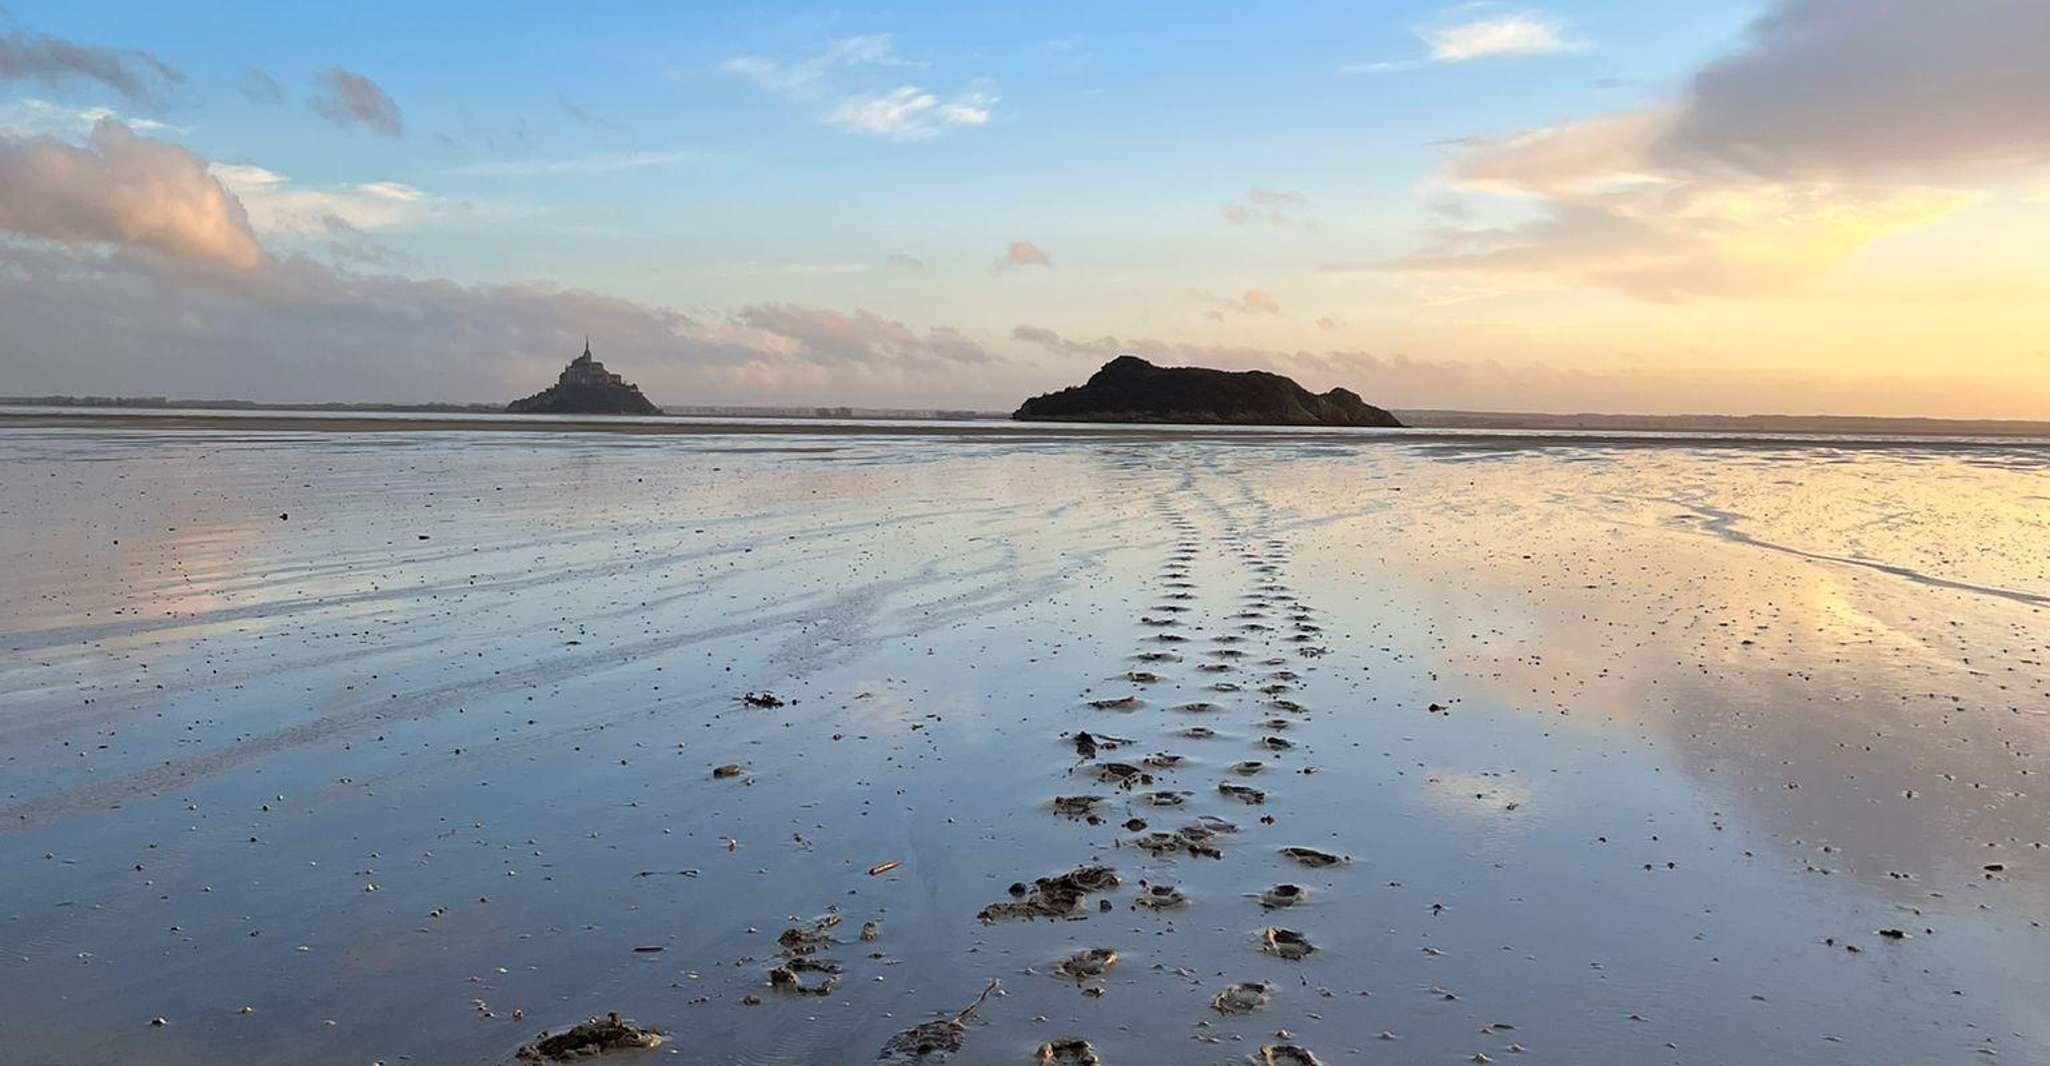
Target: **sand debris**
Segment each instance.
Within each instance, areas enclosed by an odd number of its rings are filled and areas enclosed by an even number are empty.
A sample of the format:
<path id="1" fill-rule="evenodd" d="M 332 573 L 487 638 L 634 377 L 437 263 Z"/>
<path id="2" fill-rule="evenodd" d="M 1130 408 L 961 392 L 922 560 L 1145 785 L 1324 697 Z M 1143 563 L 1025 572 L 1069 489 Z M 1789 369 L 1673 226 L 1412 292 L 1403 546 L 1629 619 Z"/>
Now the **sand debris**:
<path id="1" fill-rule="evenodd" d="M 1218 790 L 1221 794 L 1248 804 L 1263 804 L 1266 799 L 1266 794 L 1263 790 L 1231 782 L 1221 782 L 1218 786 Z"/>
<path id="2" fill-rule="evenodd" d="M 1241 982 L 1230 985 L 1216 995 L 1211 1002 L 1213 1009 L 1226 1014 L 1245 1014 L 1266 1008 L 1271 1002 L 1270 986 L 1260 982 Z"/>
<path id="3" fill-rule="evenodd" d="M 1288 961 L 1300 961 L 1315 951 L 1315 947 L 1302 932 L 1278 927 L 1267 927 L 1263 934 L 1263 950 Z"/>
<path id="4" fill-rule="evenodd" d="M 1156 910 L 1175 909 L 1186 905 L 1189 901 L 1179 888 L 1171 885 L 1157 884 L 1146 884 L 1134 901 L 1135 906 Z"/>
<path id="5" fill-rule="evenodd" d="M 541 1033 L 534 1042 L 518 1048 L 516 1058 L 524 1062 L 556 1062 L 585 1057 L 611 1051 L 654 1048 L 662 1043 L 659 1031 L 639 1027 L 621 1019 L 616 1012 L 601 1018 L 591 1018 L 560 1033 Z"/>
<path id="6" fill-rule="evenodd" d="M 1219 820 L 1213 823 L 1206 821 L 1187 825 L 1173 831 L 1157 831 L 1144 834 L 1133 840 L 1134 845 L 1155 855 L 1167 855 L 1185 851 L 1194 856 L 1222 859 L 1222 852 L 1215 840 L 1223 833 L 1236 831 L 1236 827 Z"/>
<path id="7" fill-rule="evenodd" d="M 1114 784 L 1121 788 L 1131 788 L 1137 784 L 1151 783 L 1153 777 L 1137 766 L 1131 764 L 1118 762 L 1108 762 L 1100 765 L 1097 772 L 1098 779 L 1105 783 Z"/>
<path id="8" fill-rule="evenodd" d="M 1009 918 L 1064 918 L 1076 913 L 1088 894 L 1116 888 L 1123 882 L 1114 869 L 1106 866 L 1082 866 L 1061 875 L 1038 878 L 1030 888 L 1019 882 L 1011 887 L 1011 894 L 1019 899 L 988 905 L 977 916 L 986 923 Z"/>
<path id="9" fill-rule="evenodd" d="M 1324 868 L 1348 863 L 1350 859 L 1313 848 L 1302 846 L 1287 846 L 1280 849 L 1282 855 L 1303 865 L 1314 868 Z"/>
<path id="10" fill-rule="evenodd" d="M 1092 794 L 1055 796 L 1052 802 L 1055 813 L 1068 817 L 1078 818 L 1092 816 L 1097 806 L 1105 800 L 1103 796 Z"/>
<path id="11" fill-rule="evenodd" d="M 1262 907 L 1268 909 L 1279 909 L 1293 906 L 1307 897 L 1309 890 L 1293 884 L 1283 883 L 1269 888 L 1260 894 L 1259 901 Z"/>
<path id="12" fill-rule="evenodd" d="M 788 956 L 797 956 L 814 954 L 839 943 L 827 935 L 827 931 L 838 925 L 842 919 L 836 914 L 828 914 L 815 920 L 808 926 L 795 926 L 787 929 L 777 938 L 780 952 Z"/>
<path id="13" fill-rule="evenodd" d="M 1102 1061 L 1088 1041 L 1075 1037 L 1061 1037 L 1041 1045 L 1036 1054 L 1036 1061 L 1043 1066 L 1101 1066 Z"/>
<path id="14" fill-rule="evenodd" d="M 806 995 L 823 996 L 830 995 L 838 985 L 841 968 L 836 962 L 800 956 L 786 961 L 771 970 L 769 976 L 771 986 L 780 991 Z M 807 984 L 804 979 L 805 974 L 817 975 L 817 980 Z"/>
<path id="15" fill-rule="evenodd" d="M 1104 976 L 1118 960 L 1118 953 L 1113 949 L 1097 947 L 1079 950 L 1054 963 L 1052 968 L 1057 974 L 1080 981 Z"/>
<path id="16" fill-rule="evenodd" d="M 896 1034 L 882 1047 L 877 1056 L 878 1062 L 903 1062 L 934 1063 L 943 1062 L 950 1055 L 962 1049 L 967 1031 L 967 1021 L 988 998 L 1000 990 L 999 981 L 992 980 L 975 1002 L 951 1018 L 926 1022 Z"/>

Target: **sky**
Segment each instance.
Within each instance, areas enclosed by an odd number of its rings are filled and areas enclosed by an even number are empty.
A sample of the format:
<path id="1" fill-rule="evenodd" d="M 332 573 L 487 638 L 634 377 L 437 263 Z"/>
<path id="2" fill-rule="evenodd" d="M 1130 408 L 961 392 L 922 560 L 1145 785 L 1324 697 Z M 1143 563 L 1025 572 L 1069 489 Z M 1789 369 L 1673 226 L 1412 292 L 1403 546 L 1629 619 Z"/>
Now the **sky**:
<path id="1" fill-rule="evenodd" d="M 499 402 L 542 388 L 583 344 L 662 404 L 1013 408 L 1022 397 L 1077 382 L 1119 351 L 1165 363 L 1276 370 L 1318 390 L 1342 385 L 1385 407 L 1657 413 L 1826 413 L 2050 419 L 2050 4 L 2042 0 L 1482 3 L 721 5 L 241 4 L 0 3 L 0 394 L 82 393 L 296 401 Z"/>

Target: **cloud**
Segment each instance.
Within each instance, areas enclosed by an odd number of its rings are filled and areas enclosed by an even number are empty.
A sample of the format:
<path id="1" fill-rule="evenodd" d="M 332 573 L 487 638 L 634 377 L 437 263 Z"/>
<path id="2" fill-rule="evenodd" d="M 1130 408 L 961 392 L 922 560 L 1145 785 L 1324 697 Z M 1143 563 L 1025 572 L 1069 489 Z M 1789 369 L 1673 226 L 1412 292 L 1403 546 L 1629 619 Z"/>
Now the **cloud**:
<path id="1" fill-rule="evenodd" d="M 1321 330 L 1328 332 L 1334 332 L 1342 328 L 1343 323 L 1331 317 L 1321 317 L 1316 320 L 1315 325 Z"/>
<path id="2" fill-rule="evenodd" d="M 57 135 L 74 140 L 83 140 L 102 120 L 113 120 L 137 132 L 172 130 L 187 132 L 188 128 L 172 127 L 159 121 L 118 113 L 104 106 L 74 108 L 30 97 L 22 97 L 0 104 L 0 133 L 20 137 L 43 135 Z"/>
<path id="3" fill-rule="evenodd" d="M 127 125 L 105 118 L 94 127 L 83 147 L 46 137 L 19 139 L 0 136 L 0 230 L 64 244 L 113 245 L 144 249 L 182 261 L 247 270 L 267 260 L 240 203 L 208 173 L 204 162 L 181 147 L 137 136 Z"/>
<path id="4" fill-rule="evenodd" d="M 1215 305 L 1205 315 L 1221 322 L 1227 312 L 1240 315 L 1277 316 L 1281 314 L 1281 308 L 1277 299 L 1268 291 L 1257 289 L 1248 289 L 1239 297 L 1205 297 Z"/>
<path id="5" fill-rule="evenodd" d="M 849 403 L 888 406 L 985 404 L 1005 408 L 1038 383 L 976 341 L 947 326 L 918 327 L 864 311 L 763 303 L 721 312 L 690 312 L 541 284 L 464 285 L 444 280 L 361 274 L 301 256 L 285 257 L 231 285 L 203 284 L 165 264 L 131 255 L 89 256 L 56 247 L 0 243 L 0 318 L 9 324 L 10 343 L 0 347 L 0 378 L 18 391 L 235 397 L 275 400 L 503 402 L 548 384 L 589 333 L 602 359 L 637 382 L 659 404 Z"/>
<path id="6" fill-rule="evenodd" d="M 1459 63 L 1492 56 L 1557 54 L 1585 51 L 1588 44 L 1565 37 L 1561 23 L 1554 18 L 1536 12 L 1512 12 L 1464 21 L 1454 22 L 1423 28 L 1417 31 L 1428 47 L 1428 60 L 1438 63 Z"/>
<path id="7" fill-rule="evenodd" d="M 871 367 L 905 365 L 936 369 L 959 369 L 992 363 L 996 360 L 988 350 L 951 327 L 935 326 L 922 331 L 866 311 L 845 312 L 784 304 L 763 304 L 744 307 L 726 316 L 725 323 L 706 327 L 752 349 L 819 363 L 858 364 Z M 727 327 L 738 327 L 748 334 L 732 334 Z"/>
<path id="8" fill-rule="evenodd" d="M 0 81 L 27 80 L 54 87 L 81 80 L 92 81 L 113 90 L 133 103 L 152 107 L 161 106 L 166 93 L 185 79 L 180 72 L 146 52 L 77 44 L 60 38 L 17 31 L 0 36 Z"/>
<path id="9" fill-rule="evenodd" d="M 1271 205 L 1303 206 L 1308 200 L 1300 194 L 1255 186 L 1250 189 L 1247 199 L 1254 204 Z"/>
<path id="10" fill-rule="evenodd" d="M 1224 220 L 1233 225 L 1265 225 L 1277 228 L 1314 227 L 1295 212 L 1307 204 L 1307 198 L 1296 193 L 1253 186 L 1243 201 L 1226 204 L 1220 211 Z"/>
<path id="11" fill-rule="evenodd" d="M 412 185 L 390 181 L 341 184 L 317 187 L 299 186 L 282 174 L 254 165 L 213 163 L 208 171 L 240 200 L 255 231 L 266 236 L 288 237 L 329 234 L 336 220 L 356 230 L 373 231 L 419 222 L 441 206 L 440 201 Z"/>
<path id="12" fill-rule="evenodd" d="M 558 102 L 563 112 L 581 125 L 615 132 L 622 131 L 625 127 L 621 124 L 574 103 L 564 97 L 558 97 Z"/>
<path id="13" fill-rule="evenodd" d="M 1560 19 L 1538 11 L 1504 8 L 1493 3 L 1464 5 L 1439 22 L 1417 28 L 1414 32 L 1427 48 L 1423 57 L 1346 65 L 1340 73 L 1355 74 L 1409 70 L 1436 64 L 1457 64 L 1490 57 L 1564 54 L 1585 51 L 1591 46 L 1585 41 L 1569 37 Z"/>
<path id="14" fill-rule="evenodd" d="M 792 62 L 759 56 L 738 56 L 722 62 L 720 70 L 749 80 L 764 91 L 795 102 L 812 103 L 837 95 L 838 101 L 820 117 L 821 123 L 847 131 L 902 142 L 927 140 L 959 127 L 983 126 L 990 121 L 999 98 L 980 82 L 944 101 L 934 93 L 914 84 L 901 84 L 887 91 L 846 93 L 834 88 L 842 73 L 863 67 L 918 67 L 924 65 L 897 57 L 891 34 L 868 34 L 835 39 L 821 53 Z"/>
<path id="15" fill-rule="evenodd" d="M 272 105 L 282 103 L 284 94 L 282 88 L 274 78 L 264 71 L 252 68 L 245 72 L 241 84 L 244 97 L 254 103 Z"/>
<path id="16" fill-rule="evenodd" d="M 1444 172 L 1447 185 L 1524 204 L 1533 216 L 1507 225 L 1442 228 L 1418 252 L 1391 263 L 1352 265 L 1474 275 L 1521 285 L 1607 288 L 1658 300 L 1771 294 L 1829 268 L 1885 236 L 1925 225 L 1987 199 L 1999 186 L 2050 169 L 2050 112 L 2027 102 L 2050 97 L 2050 69 L 2025 42 L 2050 39 L 2050 6 L 2028 0 L 1987 0 L 1967 19 L 1949 18 L 1910 0 L 1781 0 L 1753 24 L 1741 49 L 1703 68 L 1676 101 L 1466 144 Z"/>
<path id="17" fill-rule="evenodd" d="M 946 325 L 918 327 L 868 312 L 758 303 L 730 311 L 693 313 L 544 285 L 477 285 L 356 272 L 360 266 L 389 271 L 407 260 L 374 240 L 368 229 L 432 198 L 409 186 L 383 181 L 309 191 L 260 166 L 214 164 L 106 119 L 81 147 L 50 138 L 0 138 L 0 234 L 0 309 L 9 342 L 0 346 L 0 379 L 25 392 L 147 393 L 284 400 L 505 400 L 550 382 L 586 332 L 599 339 L 608 359 L 670 402 L 832 402 L 957 405 L 968 395 L 1002 407 L 1023 393 L 1022 379 L 981 344 Z M 242 205 L 227 183 L 250 198 L 256 215 L 327 256 L 266 254 Z M 366 225 L 335 211 L 312 214 L 330 205 L 369 216 Z"/>
<path id="18" fill-rule="evenodd" d="M 1744 48 L 1703 68 L 1692 80 L 1683 110 L 1660 152 L 1664 158 L 1683 164 L 1710 160 L 1764 176 L 1820 179 L 1883 178 L 1911 181 L 1945 180 L 1962 172 L 2044 166 L 2050 156 L 2050 63 L 2045 63 L 2045 42 L 2050 40 L 2050 5 L 2036 0 L 1979 0 L 1965 9 L 1946 9 L 1910 0 L 1781 0 L 1751 24 Z"/>
<path id="19" fill-rule="evenodd" d="M 319 74 L 317 78 L 325 88 L 325 95 L 314 98 L 312 106 L 315 111 L 338 126 L 361 125 L 381 134 L 395 138 L 403 136 L 403 120 L 397 105 L 375 82 L 364 76 L 337 66 Z"/>
<path id="20" fill-rule="evenodd" d="M 794 61 L 785 61 L 759 56 L 739 56 L 724 61 L 719 69 L 751 81 L 764 91 L 796 101 L 814 101 L 828 95 L 827 79 L 836 70 L 865 65 L 894 66 L 917 66 L 894 55 L 892 34 L 882 33 L 852 36 L 834 40 L 819 54 Z"/>
<path id="21" fill-rule="evenodd" d="M 330 214 L 322 221 L 328 237 L 321 248 L 331 262 L 341 266 L 392 270 L 413 264 L 412 258 L 379 242 L 341 217 Z"/>
<path id="22" fill-rule="evenodd" d="M 821 120 L 827 124 L 852 132 L 877 136 L 899 142 L 931 139 L 957 126 L 982 126 L 989 122 L 998 97 L 979 91 L 964 92 L 945 102 L 917 86 L 905 85 L 879 96 L 854 95 L 845 98 Z"/>
<path id="23" fill-rule="evenodd" d="M 571 159 L 543 159 L 482 162 L 449 167 L 438 172 L 443 175 L 477 177 L 513 177 L 610 174 L 634 170 L 666 167 L 704 157 L 701 153 L 685 151 L 619 153 Z"/>
<path id="24" fill-rule="evenodd" d="M 1620 412 L 1656 414 L 1775 413 L 1848 413 L 1845 403 L 1862 401 L 1863 414 L 1985 416 L 1990 411 L 2012 412 L 2011 417 L 2032 417 L 2031 407 L 2000 396 L 2019 382 L 1961 377 L 1945 367 L 1923 377 L 1871 375 L 1847 377 L 1797 368 L 1777 371 L 1701 364 L 1575 368 L 1484 359 L 1431 359 L 1350 349 L 1292 350 L 1112 336 L 1076 341 L 1048 328 L 1022 324 L 1012 330 L 1011 339 L 1068 360 L 1067 381 L 1120 353 L 1131 352 L 1160 365 L 1197 365 L 1228 369 L 1260 369 L 1286 374 L 1316 392 L 1336 386 L 1352 389 L 1374 404 L 1395 409 L 1448 408 L 1479 411 Z"/>
<path id="25" fill-rule="evenodd" d="M 1053 264 L 1046 252 L 1034 243 L 1023 241 L 1013 241 L 1007 248 L 1004 254 L 997 262 L 996 267 L 1000 270 L 1008 268 L 1051 268 Z"/>
<path id="26" fill-rule="evenodd" d="M 901 253 L 892 253 L 885 257 L 886 265 L 898 269 L 912 271 L 922 271 L 926 269 L 926 262 L 916 257 Z"/>

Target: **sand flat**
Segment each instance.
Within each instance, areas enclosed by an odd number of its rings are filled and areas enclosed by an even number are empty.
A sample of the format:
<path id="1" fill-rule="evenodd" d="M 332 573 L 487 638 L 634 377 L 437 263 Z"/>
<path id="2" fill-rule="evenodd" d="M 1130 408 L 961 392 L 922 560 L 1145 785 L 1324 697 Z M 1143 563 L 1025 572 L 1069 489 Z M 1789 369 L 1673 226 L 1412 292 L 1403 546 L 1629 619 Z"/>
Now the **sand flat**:
<path id="1" fill-rule="evenodd" d="M 365 419 L 5 417 L 0 420 L 0 1030 L 11 1062 L 497 1063 L 541 1028 L 618 1010 L 704 1063 L 869 1062 L 894 1033 L 1004 987 L 974 1014 L 967 1061 L 1024 1062 L 1054 1035 L 1084 1035 L 1108 1063 L 1235 1062 L 1284 1028 L 1325 1062 L 1510 1060 L 1710 1062 L 2050 1061 L 2050 793 L 2041 788 L 2050 716 L 2050 450 L 2011 441 L 1789 440 L 1614 434 L 1353 434 L 667 425 L 649 432 Z M 1062 920 L 977 921 L 1013 885 L 1100 863 L 1121 876 Z M 789 928 L 819 929 L 838 982 L 827 997 L 771 988 Z M 1116 951 L 1117 965 L 1079 982 L 1051 968 L 1085 948 Z M 1317 949 L 1295 960 L 1262 949 L 1279 913 Z M 1267 985 L 1272 1001 L 1242 1016 L 1211 1007 L 1225 988 Z M 1097 794 L 1096 822 L 1055 812 L 1053 797 Z M 1286 882 L 1309 890 L 1287 911 L 1263 910 L 1260 894 Z M 1112 762 L 1149 776 L 1124 788 L 1099 772 Z M 1241 779 L 1264 793 L 1253 805 L 1216 788 Z M 1077 730 L 1105 740 L 1078 762 Z"/>

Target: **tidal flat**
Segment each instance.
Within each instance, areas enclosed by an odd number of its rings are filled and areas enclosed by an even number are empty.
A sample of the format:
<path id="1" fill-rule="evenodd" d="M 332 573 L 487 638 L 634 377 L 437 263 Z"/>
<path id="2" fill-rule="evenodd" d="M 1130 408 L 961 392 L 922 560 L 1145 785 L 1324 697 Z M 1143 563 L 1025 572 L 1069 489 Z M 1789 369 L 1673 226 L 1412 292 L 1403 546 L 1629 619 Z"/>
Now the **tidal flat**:
<path id="1" fill-rule="evenodd" d="M 0 1061 L 24 1064 L 501 1064 L 540 1033 L 613 1012 L 664 1033 L 662 1046 L 592 1060 L 729 1064 L 912 1062 L 900 1033 L 963 1015 L 952 1063 L 1030 1063 L 1047 1052 L 1117 1065 L 1246 1063 L 1294 1046 L 1323 1063 L 2050 1063 L 2050 448 L 2039 442 L 1469 434 L 864 432 L 819 427 L 616 434 L 445 426 L 94 423 L 0 425 Z"/>

